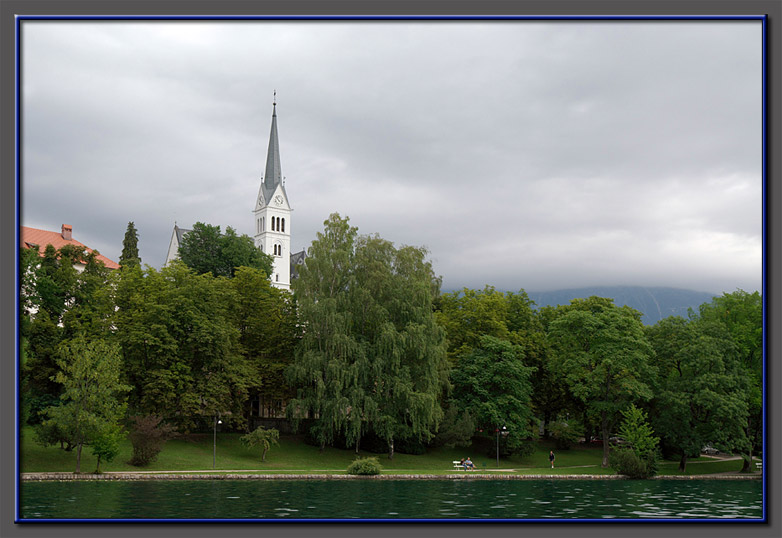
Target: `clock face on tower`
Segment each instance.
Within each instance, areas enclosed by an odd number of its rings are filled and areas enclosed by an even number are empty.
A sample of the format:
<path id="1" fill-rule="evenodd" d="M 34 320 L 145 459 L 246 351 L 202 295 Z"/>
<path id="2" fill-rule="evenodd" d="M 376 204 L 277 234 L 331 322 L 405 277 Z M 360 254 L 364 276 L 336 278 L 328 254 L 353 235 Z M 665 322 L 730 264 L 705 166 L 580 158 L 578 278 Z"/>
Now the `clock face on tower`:
<path id="1" fill-rule="evenodd" d="M 280 195 L 278 195 L 274 197 L 274 201 L 277 206 L 282 205 L 283 201 L 283 197 Z"/>
<path id="2" fill-rule="evenodd" d="M 262 194 L 260 194 L 258 198 L 258 201 L 259 205 L 264 205 L 264 198 Z"/>

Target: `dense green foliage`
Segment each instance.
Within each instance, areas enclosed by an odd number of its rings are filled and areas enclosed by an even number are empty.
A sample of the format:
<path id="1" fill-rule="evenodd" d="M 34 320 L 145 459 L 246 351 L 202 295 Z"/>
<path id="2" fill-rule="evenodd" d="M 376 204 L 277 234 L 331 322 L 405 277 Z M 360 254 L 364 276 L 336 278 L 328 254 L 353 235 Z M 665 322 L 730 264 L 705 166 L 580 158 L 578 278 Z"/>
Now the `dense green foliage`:
<path id="1" fill-rule="evenodd" d="M 442 415 L 439 399 L 447 384 L 444 333 L 434 320 L 431 304 L 439 289 L 439 282 L 425 258 L 425 251 L 412 247 L 395 248 L 391 243 L 378 237 L 357 237 L 357 229 L 349 225 L 348 220 L 332 214 L 310 248 L 306 262 L 293 286 L 298 302 L 300 319 L 305 328 L 289 373 L 290 382 L 298 387 L 297 397 L 288 404 L 295 421 L 308 415 L 315 417 L 314 433 L 323 447 L 340 435 L 358 448 L 361 439 L 370 429 L 389 444 L 389 458 L 393 457 L 395 441 L 407 439 L 429 440 L 433 437 Z"/>
<path id="2" fill-rule="evenodd" d="M 524 354 L 521 347 L 491 336 L 482 336 L 477 347 L 460 359 L 456 368 L 452 370 L 453 395 L 460 409 L 469 412 L 481 432 L 485 435 L 493 439 L 498 429 L 504 429 L 507 435 L 502 438 L 503 449 L 510 453 L 522 451 L 525 442 L 533 437 L 532 429 L 531 388 L 530 378 L 533 368 L 526 367 L 523 362 Z"/>
<path id="3" fill-rule="evenodd" d="M 622 412 L 623 420 L 619 431 L 621 438 L 627 445 L 614 450 L 609 459 L 609 463 L 621 474 L 627 475 L 631 478 L 648 478 L 654 476 L 657 472 L 657 466 L 659 438 L 655 436 L 651 427 L 647 421 L 646 412 L 632 405 Z"/>
<path id="4" fill-rule="evenodd" d="M 561 309 L 561 313 L 551 324 L 549 335 L 556 350 L 552 363 L 555 372 L 565 379 L 573 395 L 584 403 L 588 413 L 599 420 L 604 449 L 603 466 L 608 466 L 609 437 L 623 409 L 633 402 L 649 400 L 653 394 L 647 380 L 653 379 L 656 370 L 648 363 L 653 352 L 645 338 L 639 313 L 626 307 L 616 307 L 610 299 L 592 297 L 584 300 L 576 299 Z"/>
<path id="5" fill-rule="evenodd" d="M 377 458 L 375 457 L 369 457 L 367 458 L 358 458 L 349 465 L 347 469 L 347 473 L 353 475 L 379 475 L 382 469 Z"/>
<path id="6" fill-rule="evenodd" d="M 140 414 L 158 414 L 185 430 L 195 427 L 206 417 L 230 413 L 240 422 L 245 401 L 258 376 L 257 370 L 242 352 L 239 341 L 240 331 L 233 321 L 233 307 L 236 302 L 235 292 L 230 280 L 209 275 L 197 275 L 182 263 L 172 262 L 159 271 L 149 267 L 144 270 L 123 271 L 117 289 L 116 337 L 122 346 L 125 375 L 134 389 L 129 400 L 133 412 Z"/>
<path id="7" fill-rule="evenodd" d="M 633 479 L 642 479 L 649 478 L 655 474 L 649 464 L 640 457 L 636 452 L 629 448 L 622 447 L 612 451 L 609 457 L 609 466 L 614 469 L 618 473 Z"/>
<path id="8" fill-rule="evenodd" d="M 660 433 L 665 445 L 680 456 L 680 467 L 684 471 L 688 457 L 697 456 L 704 445 L 711 444 L 725 452 L 746 451 L 749 447 L 745 428 L 747 421 L 750 384 L 746 371 L 740 363 L 736 346 L 723 325 L 713 321 L 695 319 L 688 322 L 680 318 L 667 318 L 648 330 L 649 339 L 657 352 L 655 358 L 659 373 L 653 409 L 654 427 Z"/>
<path id="9" fill-rule="evenodd" d="M 221 233 L 220 227 L 203 223 L 197 222 L 191 231 L 185 234 L 179 247 L 179 255 L 182 262 L 199 274 L 210 273 L 214 276 L 232 277 L 238 267 L 251 267 L 262 271 L 268 277 L 272 274 L 273 258 L 256 247 L 252 238 L 246 235 L 238 236 L 233 228 L 227 227 L 225 233 Z"/>
<path id="10" fill-rule="evenodd" d="M 77 450 L 76 473 L 81 472 L 81 453 L 83 447 L 116 431 L 125 411 L 124 393 L 131 389 L 120 382 L 120 358 L 118 349 L 102 340 L 94 339 L 89 342 L 83 339 L 77 339 L 61 345 L 59 358 L 57 364 L 60 369 L 55 377 L 55 381 L 63 385 L 62 404 L 47 408 L 45 415 L 49 418 L 44 422 L 44 427 L 55 427 L 61 434 Z"/>
<path id="11" fill-rule="evenodd" d="M 705 445 L 743 456 L 745 471 L 762 446 L 763 316 L 761 295 L 740 290 L 713 299 L 685 318 L 668 318 L 644 328 L 638 312 L 601 297 L 574 300 L 568 305 L 537 309 L 524 291 L 500 292 L 491 287 L 440 294 L 440 283 L 423 248 L 395 245 L 377 236 L 360 236 L 347 220 L 332 214 L 310 249 L 291 293 L 274 288 L 268 278 L 270 258 L 258 259 L 251 238 L 200 223 L 184 244 L 188 263 L 174 262 L 160 270 L 140 266 L 136 228 L 131 221 L 123 243 L 122 270 L 108 271 L 93 253 L 72 246 L 20 251 L 20 302 L 21 416 L 42 443 L 75 452 L 79 469 L 83 445 L 91 447 L 98 468 L 116 458 L 126 429 L 137 451 L 130 459 L 149 466 L 170 434 L 207 431 L 218 414 L 228 430 L 247 432 L 257 426 L 257 416 L 281 417 L 285 410 L 294 423 L 302 423 L 321 448 L 350 446 L 355 452 L 422 453 L 474 445 L 476 454 L 494 453 L 498 429 L 507 428 L 499 450 L 505 459 L 517 458 L 531 450 L 538 435 L 555 448 L 576 451 L 599 435 L 603 445 L 603 466 L 611 461 L 632 475 L 654 474 L 657 438 L 664 455 L 678 457 L 682 474 Z M 608 441 L 617 434 L 630 444 L 620 450 Z M 100 390 L 85 390 L 96 378 L 100 375 Z M 268 449 L 259 437 L 262 459 Z"/>

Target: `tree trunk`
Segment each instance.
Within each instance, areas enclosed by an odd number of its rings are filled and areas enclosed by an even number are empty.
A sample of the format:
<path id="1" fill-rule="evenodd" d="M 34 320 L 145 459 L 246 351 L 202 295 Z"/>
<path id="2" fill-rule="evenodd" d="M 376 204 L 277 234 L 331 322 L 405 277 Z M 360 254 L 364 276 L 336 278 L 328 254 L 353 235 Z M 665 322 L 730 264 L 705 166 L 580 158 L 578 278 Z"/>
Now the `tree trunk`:
<path id="1" fill-rule="evenodd" d="M 752 430 L 751 429 L 752 421 L 751 417 L 748 417 L 747 422 L 747 437 L 749 441 L 749 445 L 748 458 L 744 460 L 743 466 L 740 472 L 744 473 L 747 472 L 751 472 L 752 459 L 753 439 L 751 434 Z"/>
<path id="2" fill-rule="evenodd" d="M 388 458 L 389 460 L 393 460 L 394 452 L 394 442 L 393 437 L 389 439 L 389 451 Z"/>
<path id="3" fill-rule="evenodd" d="M 360 437 L 357 437 L 355 445 L 355 454 L 357 454 L 358 455 L 360 451 Z"/>
<path id="4" fill-rule="evenodd" d="M 608 467 L 609 445 L 609 441 L 608 420 L 606 412 L 601 412 L 601 426 L 603 442 L 603 452 L 602 467 L 604 468 Z"/>
<path id="5" fill-rule="evenodd" d="M 100 474 L 100 465 L 101 457 L 99 454 L 97 457 L 97 462 L 95 474 Z"/>
<path id="6" fill-rule="evenodd" d="M 686 453 L 683 453 L 681 458 L 680 461 L 678 469 L 682 472 L 685 472 L 686 468 L 687 457 Z"/>
<path id="7" fill-rule="evenodd" d="M 80 473 L 80 462 L 82 447 L 82 443 L 77 444 L 77 456 L 76 469 L 75 473 L 78 474 Z"/>
<path id="8" fill-rule="evenodd" d="M 268 450 L 267 448 L 264 448 L 262 454 L 262 462 L 265 462 L 265 457 Z"/>

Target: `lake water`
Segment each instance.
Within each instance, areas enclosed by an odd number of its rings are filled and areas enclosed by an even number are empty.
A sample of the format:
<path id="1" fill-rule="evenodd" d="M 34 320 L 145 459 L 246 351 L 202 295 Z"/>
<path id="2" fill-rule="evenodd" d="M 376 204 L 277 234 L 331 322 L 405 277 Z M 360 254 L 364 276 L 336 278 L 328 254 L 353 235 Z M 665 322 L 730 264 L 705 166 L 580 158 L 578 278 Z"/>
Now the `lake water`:
<path id="1" fill-rule="evenodd" d="M 648 481 L 614 480 L 189 480 L 158 481 L 94 481 L 26 482 L 20 484 L 20 514 L 23 519 L 389 519 L 573 519 L 661 519 L 762 518 L 762 482 L 758 480 L 652 480 Z"/>

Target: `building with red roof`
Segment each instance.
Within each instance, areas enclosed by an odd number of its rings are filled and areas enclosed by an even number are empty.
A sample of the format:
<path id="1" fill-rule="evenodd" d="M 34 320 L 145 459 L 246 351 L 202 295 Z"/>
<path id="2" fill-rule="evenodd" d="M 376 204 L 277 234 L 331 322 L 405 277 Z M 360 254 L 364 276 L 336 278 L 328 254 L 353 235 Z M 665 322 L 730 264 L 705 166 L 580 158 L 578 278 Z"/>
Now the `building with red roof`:
<path id="1" fill-rule="evenodd" d="M 56 232 L 21 226 L 20 229 L 20 245 L 26 248 L 36 248 L 42 257 L 47 245 L 51 244 L 56 250 L 66 245 L 72 245 L 78 247 L 84 248 L 87 253 L 94 251 L 82 243 L 72 238 L 72 225 L 62 224 L 61 231 Z M 119 264 L 108 258 L 98 253 L 97 257 L 108 269 L 119 269 Z M 82 265 L 76 269 L 82 270 L 85 267 Z"/>

